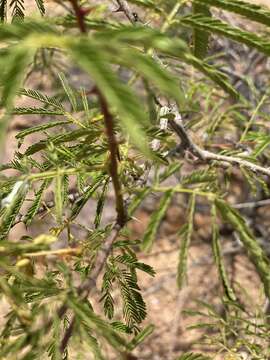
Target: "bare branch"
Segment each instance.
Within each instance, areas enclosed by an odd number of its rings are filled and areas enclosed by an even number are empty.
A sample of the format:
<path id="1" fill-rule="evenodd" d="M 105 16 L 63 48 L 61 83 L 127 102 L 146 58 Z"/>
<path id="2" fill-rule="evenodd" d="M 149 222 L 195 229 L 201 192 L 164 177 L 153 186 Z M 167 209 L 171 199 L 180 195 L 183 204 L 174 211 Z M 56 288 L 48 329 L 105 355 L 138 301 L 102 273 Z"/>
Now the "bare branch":
<path id="1" fill-rule="evenodd" d="M 139 19 L 138 16 L 138 14 L 132 11 L 129 6 L 128 2 L 124 0 L 116 0 L 119 7 L 117 10 L 117 12 L 123 12 L 129 21 L 130 21 L 134 26 Z"/>
<path id="2" fill-rule="evenodd" d="M 250 201 L 252 202 L 238 203 L 233 205 L 234 208 L 238 209 L 255 208 L 261 207 L 268 206 L 270 205 L 270 199 L 262 199 L 264 200 Z"/>
<path id="3" fill-rule="evenodd" d="M 79 30 L 80 28 L 81 33 L 86 33 L 87 31 L 86 26 L 84 20 L 85 14 L 84 10 L 80 7 L 77 1 L 78 0 L 69 0 L 73 8 L 78 24 Z"/>
<path id="4" fill-rule="evenodd" d="M 181 146 L 183 150 L 188 150 L 194 155 L 204 162 L 210 162 L 215 161 L 217 166 L 224 167 L 231 165 L 233 166 L 244 167 L 252 172 L 256 174 L 262 174 L 270 177 L 270 168 L 265 168 L 261 166 L 255 164 L 250 161 L 243 159 L 239 157 L 222 155 L 218 154 L 202 149 L 194 143 L 188 134 L 181 122 L 177 122 L 174 120 L 170 120 L 170 124 L 172 128 L 181 140 Z"/>

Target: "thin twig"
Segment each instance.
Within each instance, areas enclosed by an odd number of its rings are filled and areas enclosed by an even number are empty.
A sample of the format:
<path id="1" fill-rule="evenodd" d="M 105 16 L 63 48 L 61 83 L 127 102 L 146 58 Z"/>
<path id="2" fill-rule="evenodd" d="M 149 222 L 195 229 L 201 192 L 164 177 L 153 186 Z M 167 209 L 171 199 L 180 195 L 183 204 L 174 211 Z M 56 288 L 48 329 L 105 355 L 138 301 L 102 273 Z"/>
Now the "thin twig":
<path id="1" fill-rule="evenodd" d="M 87 32 L 87 29 L 84 20 L 85 14 L 84 10 L 80 7 L 77 1 L 78 0 L 69 0 L 73 8 L 75 15 L 75 16 L 77 20 L 78 26 L 82 34 Z"/>
<path id="2" fill-rule="evenodd" d="M 110 255 L 113 244 L 117 238 L 122 227 L 117 223 L 115 223 L 109 237 L 105 239 L 102 247 L 98 253 L 96 259 L 94 268 L 91 272 L 91 277 L 87 278 L 79 287 L 77 290 L 78 295 L 81 297 L 82 302 L 87 298 L 94 289 L 96 289 L 96 282 L 104 267 L 108 257 Z M 72 317 L 69 327 L 66 330 L 61 343 L 60 350 L 63 354 L 67 346 L 69 340 L 72 335 L 75 323 L 75 316 Z M 63 311 L 61 311 L 61 308 L 66 309 L 66 305 L 64 303 L 58 312 L 58 316 L 63 314 Z"/>
<path id="3" fill-rule="evenodd" d="M 139 18 L 138 19 L 138 14 L 132 11 L 129 6 L 127 1 L 123 0 L 116 0 L 119 7 L 116 11 L 117 12 L 123 12 L 129 21 L 134 25 L 138 22 Z"/>
<path id="4" fill-rule="evenodd" d="M 183 150 L 187 150 L 195 156 L 204 162 L 209 162 L 216 161 L 216 165 L 222 167 L 230 165 L 241 167 L 244 167 L 249 170 L 256 174 L 259 173 L 270 177 L 270 168 L 265 168 L 261 166 L 255 164 L 247 160 L 238 157 L 222 155 L 218 154 L 202 149 L 197 145 L 193 142 L 188 133 L 181 122 L 177 122 L 174 120 L 170 120 L 170 124 L 172 128 L 181 140 L 181 147 Z"/>
<path id="5" fill-rule="evenodd" d="M 110 111 L 106 100 L 102 94 L 97 89 L 97 94 L 99 99 L 102 113 L 103 113 L 108 142 L 110 154 L 110 158 L 109 169 L 114 189 L 116 202 L 117 222 L 120 226 L 124 226 L 127 220 L 127 216 L 123 198 L 122 191 L 121 183 L 119 179 L 118 170 L 118 159 L 119 153 L 117 141 L 114 132 L 114 124 L 113 117 Z"/>
<path id="6" fill-rule="evenodd" d="M 91 273 L 91 277 L 87 278 L 79 287 L 77 290 L 77 294 L 81 297 L 82 301 L 86 299 L 90 294 L 92 290 L 96 288 L 96 282 L 103 269 L 110 254 L 114 242 L 117 238 L 121 229 L 126 224 L 127 219 L 122 192 L 121 185 L 118 174 L 118 147 L 114 132 L 114 124 L 112 114 L 111 114 L 106 101 L 101 92 L 96 87 L 95 91 L 99 99 L 102 112 L 104 116 L 105 126 L 108 140 L 110 155 L 110 161 L 109 168 L 115 193 L 116 203 L 117 219 L 108 238 L 105 239 L 101 248 L 96 257 L 94 267 Z M 72 4 L 77 19 L 78 25 L 82 33 L 86 33 L 86 27 L 84 21 L 84 14 L 82 10 L 79 6 L 76 0 L 70 0 Z M 68 344 L 69 340 L 72 335 L 76 319 L 74 315 L 69 326 L 66 330 L 61 343 L 60 350 L 63 354 Z M 64 303 L 57 313 L 62 317 L 68 307 Z"/>
<path id="7" fill-rule="evenodd" d="M 193 142 L 184 127 L 181 121 L 177 121 L 171 120 L 170 122 L 171 126 L 181 140 L 181 149 L 190 151 L 194 155 L 204 162 L 210 161 L 216 161 L 218 166 L 226 167 L 230 164 L 234 166 L 242 166 L 246 168 L 254 173 L 259 173 L 270 177 L 270 169 L 255 164 L 247 160 L 237 157 L 216 154 L 200 148 Z M 132 10 L 130 8 L 127 2 L 122 0 L 116 0 L 119 5 L 119 10 L 123 11 L 127 18 L 133 23 L 131 19 Z M 172 107 L 173 113 L 176 112 L 176 114 L 179 118 L 179 113 L 177 109 L 173 103 Z"/>
<path id="8" fill-rule="evenodd" d="M 238 203 L 233 205 L 232 206 L 237 209 L 255 208 L 261 207 L 268 206 L 270 205 L 270 199 L 264 199 L 262 200 L 254 201 L 242 203 Z"/>

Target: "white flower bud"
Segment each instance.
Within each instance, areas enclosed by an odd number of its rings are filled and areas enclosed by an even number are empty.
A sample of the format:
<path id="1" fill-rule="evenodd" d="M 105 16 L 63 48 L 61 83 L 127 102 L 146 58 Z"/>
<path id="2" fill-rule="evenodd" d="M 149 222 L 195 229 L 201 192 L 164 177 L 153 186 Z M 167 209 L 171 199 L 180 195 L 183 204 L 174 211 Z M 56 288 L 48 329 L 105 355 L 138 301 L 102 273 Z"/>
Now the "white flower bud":
<path id="1" fill-rule="evenodd" d="M 160 121 L 160 130 L 167 130 L 168 124 L 168 119 L 166 118 L 161 118 Z"/>
<path id="2" fill-rule="evenodd" d="M 160 140 L 156 139 L 153 139 L 151 143 L 151 147 L 153 151 L 157 151 L 160 147 Z"/>

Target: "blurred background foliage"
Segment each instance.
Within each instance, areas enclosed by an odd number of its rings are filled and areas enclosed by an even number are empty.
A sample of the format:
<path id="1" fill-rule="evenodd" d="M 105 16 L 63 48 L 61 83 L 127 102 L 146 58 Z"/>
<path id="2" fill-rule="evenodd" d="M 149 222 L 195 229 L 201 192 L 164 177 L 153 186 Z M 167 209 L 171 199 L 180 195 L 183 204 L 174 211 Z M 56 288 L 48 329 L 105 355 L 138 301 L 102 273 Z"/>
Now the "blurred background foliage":
<path id="1" fill-rule="evenodd" d="M 0 0 L 0 66 L 0 113 L 1 169 L 0 214 L 1 319 L 0 358 L 7 359 L 138 359 L 265 359 L 269 359 L 269 321 L 270 271 L 268 235 L 269 177 L 269 65 L 270 45 L 269 38 L 270 12 L 268 8 L 237 0 L 155 1 L 145 0 L 94 2 L 74 0 L 45 2 L 38 0 L 32 3 L 21 0 Z M 149 353 L 151 337 L 159 335 L 159 329 L 147 319 L 146 295 L 156 271 L 146 259 L 160 245 L 157 241 L 166 222 L 175 224 L 172 233 L 175 240 L 177 263 L 172 274 L 176 285 L 178 304 L 173 344 L 169 350 L 164 336 L 164 354 L 155 349 Z M 213 264 L 219 283 L 216 295 L 185 312 L 201 322 L 192 329 L 205 329 L 206 346 L 197 347 L 194 340 L 187 349 L 178 345 L 181 302 L 190 286 L 187 277 L 193 244 L 202 238 L 211 252 L 206 253 L 207 261 Z M 257 299 L 249 298 L 250 286 L 239 286 L 239 275 L 234 260 L 238 255 L 246 254 L 251 262 Z M 164 303 L 156 323 L 169 311 L 173 317 L 175 309 Z M 145 228 L 139 213 L 151 203 Z M 209 286 L 213 281 L 213 273 L 199 275 Z M 146 281 L 144 292 L 140 287 Z"/>

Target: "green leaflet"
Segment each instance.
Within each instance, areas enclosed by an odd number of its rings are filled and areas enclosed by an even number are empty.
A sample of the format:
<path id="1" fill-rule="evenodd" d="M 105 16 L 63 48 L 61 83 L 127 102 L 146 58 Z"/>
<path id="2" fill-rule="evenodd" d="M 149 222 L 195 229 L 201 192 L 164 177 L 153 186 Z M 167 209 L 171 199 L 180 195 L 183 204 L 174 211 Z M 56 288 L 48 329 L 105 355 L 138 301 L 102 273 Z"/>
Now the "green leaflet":
<path id="1" fill-rule="evenodd" d="M 131 329 L 126 325 L 122 322 L 118 321 L 115 321 L 111 323 L 112 327 L 118 331 L 126 334 L 130 334 L 131 333 Z"/>
<path id="2" fill-rule="evenodd" d="M 214 67 L 201 60 L 190 54 L 184 54 L 181 56 L 181 60 L 191 65 L 198 70 L 204 74 L 210 79 L 217 84 L 226 92 L 229 94 L 236 100 L 238 99 L 240 95 L 230 83 L 228 77 Z"/>
<path id="3" fill-rule="evenodd" d="M 149 269 L 145 264 L 138 262 L 137 258 L 127 254 L 117 256 L 114 260 L 114 266 L 107 265 L 102 284 L 102 291 L 103 295 L 101 299 L 103 303 L 104 311 L 106 315 L 109 319 L 112 319 L 114 315 L 114 301 L 111 293 L 113 290 L 113 283 L 117 282 L 121 292 L 121 296 L 123 303 L 123 314 L 126 324 L 119 322 L 114 322 L 114 327 L 127 333 L 138 333 L 138 325 L 145 319 L 146 313 L 146 306 L 141 294 L 137 281 L 136 268 L 140 269 L 152 274 L 153 274 L 153 269 Z M 127 267 L 123 270 L 123 266 L 119 267 L 118 263 L 125 264 Z M 140 266 L 144 264 L 146 268 Z"/>
<path id="4" fill-rule="evenodd" d="M 187 44 L 183 41 L 178 38 L 174 38 L 172 39 L 156 30 L 145 26 L 127 26 L 125 25 L 113 30 L 107 30 L 96 34 L 95 38 L 101 46 L 103 44 L 104 48 L 108 43 L 108 39 L 115 43 L 116 47 L 125 45 L 142 46 L 146 48 L 152 48 L 164 52 L 174 51 L 181 52 L 188 52 L 189 50 Z M 126 50 L 129 51 L 129 48 Z"/>
<path id="5" fill-rule="evenodd" d="M 63 177 L 63 205 L 67 206 L 68 204 L 68 199 L 69 201 L 68 197 L 69 193 L 68 195 L 69 187 L 69 177 L 66 173 Z"/>
<path id="6" fill-rule="evenodd" d="M 136 330 L 136 326 L 142 322 L 145 318 L 147 313 L 146 310 L 146 305 L 142 296 L 140 292 L 140 288 L 139 288 L 137 283 L 137 279 L 131 271 L 125 270 L 119 270 L 119 276 L 117 278 L 119 285 L 123 302 L 123 316 L 128 326 L 132 331 Z"/>
<path id="7" fill-rule="evenodd" d="M 150 266 L 138 261 L 135 254 L 132 253 L 131 249 L 127 249 L 129 251 L 110 259 L 114 266 L 112 266 L 107 263 L 102 285 L 102 294 L 103 292 L 102 300 L 105 313 L 111 320 L 114 314 L 114 301 L 111 294 L 113 290 L 113 283 L 117 282 L 118 287 L 120 288 L 123 305 L 122 307 L 125 324 L 121 322 L 114 322 L 114 326 L 120 330 L 130 334 L 134 333 L 138 333 L 138 325 L 146 318 L 146 305 L 141 295 L 137 277 L 137 269 L 145 272 L 154 277 L 154 271 Z M 126 244 L 127 247 L 130 244 Z"/>
<path id="8" fill-rule="evenodd" d="M 100 195 L 97 203 L 95 219 L 94 220 L 94 224 L 96 229 L 99 227 L 101 219 L 104 206 L 108 189 L 109 182 L 109 178 L 107 178 L 101 191 L 101 195 Z"/>
<path id="9" fill-rule="evenodd" d="M 64 115 L 64 112 L 59 110 L 52 110 L 44 108 L 32 107 L 17 107 L 12 110 L 12 114 L 15 115 L 56 115 Z"/>
<path id="10" fill-rule="evenodd" d="M 154 325 L 148 325 L 141 331 L 136 335 L 128 345 L 129 349 L 130 347 L 130 351 L 131 351 L 135 348 L 141 343 L 149 336 L 152 334 L 155 328 Z"/>
<path id="11" fill-rule="evenodd" d="M 176 360 L 211 360 L 211 358 L 205 355 L 197 353 L 193 353 L 189 352 L 190 353 L 186 353 L 177 358 Z"/>
<path id="12" fill-rule="evenodd" d="M 84 88 L 81 88 L 80 90 L 82 103 L 84 111 L 85 111 L 85 114 L 87 118 L 90 118 L 91 114 L 90 113 L 89 104 L 86 92 Z"/>
<path id="13" fill-rule="evenodd" d="M 216 170 L 212 170 L 207 169 L 203 170 L 195 170 L 190 174 L 183 176 L 181 180 L 181 186 L 186 185 L 204 183 L 211 183 L 217 179 L 217 175 L 215 171 Z"/>
<path id="14" fill-rule="evenodd" d="M 131 217 L 135 212 L 138 208 L 142 202 L 151 192 L 151 188 L 144 188 L 143 190 L 136 194 L 128 208 L 128 215 Z"/>
<path id="15" fill-rule="evenodd" d="M 35 0 L 37 6 L 40 12 L 40 13 L 42 16 L 45 15 L 45 11 L 44 0 Z"/>
<path id="16" fill-rule="evenodd" d="M 270 26 L 270 11 L 264 7 L 254 4 L 249 3 L 251 2 L 247 2 L 236 0 L 194 0 L 197 2 L 205 5 L 217 7 L 243 16 L 250 20 L 269 26 Z"/>
<path id="17" fill-rule="evenodd" d="M 216 208 L 214 204 L 211 211 L 212 215 L 212 246 L 215 262 L 218 269 L 219 274 L 221 281 L 223 285 L 224 291 L 229 300 L 234 301 L 238 300 L 237 299 L 233 289 L 230 284 L 226 271 L 223 261 L 222 256 L 221 246 L 219 236 L 219 232 L 217 224 L 217 219 Z"/>
<path id="18" fill-rule="evenodd" d="M 24 13 L 25 9 L 24 4 L 24 0 L 11 0 L 10 4 L 8 5 L 11 7 L 12 11 L 11 16 L 12 14 L 12 22 L 21 21 L 24 19 Z"/>
<path id="19" fill-rule="evenodd" d="M 63 206 L 63 183 L 63 175 L 57 174 L 55 181 L 54 196 L 55 202 L 56 218 L 58 223 L 61 224 L 62 220 Z"/>
<path id="20" fill-rule="evenodd" d="M 1 105 L 9 110 L 12 106 L 13 101 L 16 94 L 24 76 L 24 71 L 30 60 L 31 56 L 31 52 L 26 48 L 22 46 L 17 46 L 11 50 L 11 48 L 5 61 L 5 65 L 4 72 L 1 76 L 1 81 L 4 87 L 2 92 Z"/>
<path id="21" fill-rule="evenodd" d="M 17 356 L 18 352 L 19 352 L 25 349 L 28 345 L 28 338 L 27 334 L 23 334 L 16 339 L 12 341 L 7 346 L 3 346 L 0 350 L 0 355 L 3 360 L 7 355 L 9 356 L 14 354 L 14 356 Z M 35 335 L 35 340 L 37 341 L 39 335 L 37 332 Z M 32 358 L 33 360 L 37 360 L 37 359 L 33 354 Z"/>
<path id="22" fill-rule="evenodd" d="M 5 21 L 6 17 L 7 1 L 8 0 L 0 0 L 0 21 L 3 22 Z"/>
<path id="23" fill-rule="evenodd" d="M 188 223 L 181 229 L 180 234 L 182 238 L 180 246 L 179 260 L 178 264 L 177 273 L 177 284 L 180 290 L 184 285 L 185 279 L 186 277 L 187 269 L 188 251 L 190 243 L 193 230 L 193 220 L 195 209 L 195 198 L 196 198 L 195 194 L 192 194 L 190 200 L 189 206 L 189 210 Z"/>
<path id="24" fill-rule="evenodd" d="M 116 276 L 115 272 L 112 268 L 107 265 L 106 266 L 105 271 L 103 276 L 102 289 L 102 294 L 103 294 L 99 302 L 103 302 L 103 307 L 105 316 L 107 316 L 110 320 L 113 318 L 114 314 L 114 300 L 111 294 L 113 290 L 113 283 L 115 280 L 115 276 Z"/>
<path id="25" fill-rule="evenodd" d="M 13 102 L 18 89 L 22 81 L 24 76 L 24 72 L 31 58 L 32 52 L 27 48 L 23 46 L 17 46 L 10 51 L 5 62 L 5 66 L 3 75 L 1 77 L 1 82 L 3 85 L 2 96 L 0 100 L 1 105 L 5 108 L 6 112 L 4 116 L 0 120 L 0 144 L 3 142 L 5 133 L 10 119 L 10 112 L 13 106 Z"/>
<path id="26" fill-rule="evenodd" d="M 84 136 L 90 135 L 93 134 L 93 130 L 87 129 L 77 129 L 73 131 L 67 132 L 63 134 L 52 136 L 46 139 L 47 140 L 42 140 L 28 147 L 24 154 L 28 155 L 28 156 L 47 148 L 47 147 L 49 143 L 53 143 L 54 145 L 58 145 L 62 143 L 73 141 L 74 141 Z"/>
<path id="27" fill-rule="evenodd" d="M 170 38 L 165 35 L 146 27 L 130 27 L 126 26 L 109 32 L 104 31 L 103 33 L 97 35 L 97 39 L 110 41 L 114 40 L 118 42 L 121 47 L 121 43 L 148 47 L 167 55 L 178 58 L 182 62 L 188 63 L 207 76 L 233 97 L 237 99 L 239 95 L 235 89 L 230 85 L 228 77 L 214 67 L 199 59 L 192 55 L 184 42 L 176 38 Z"/>
<path id="28" fill-rule="evenodd" d="M 170 163 L 164 170 L 160 175 L 159 173 L 159 181 L 160 183 L 164 181 L 172 175 L 180 171 L 182 165 L 177 159 L 177 161 Z"/>
<path id="29" fill-rule="evenodd" d="M 195 28 L 194 27 L 193 34 L 193 52 L 196 57 L 202 59 L 206 57 L 207 55 L 208 49 L 208 45 L 210 33 L 206 31 L 202 31 Z M 208 7 L 199 3 L 193 2 L 192 6 L 194 15 L 201 14 L 210 17 L 211 13 Z"/>
<path id="30" fill-rule="evenodd" d="M 95 46 L 83 39 L 83 41 L 74 42 L 70 47 L 70 49 L 74 58 L 91 76 L 111 107 L 116 108 L 122 125 L 129 135 L 132 141 L 145 155 L 149 156 L 150 153 L 146 139 L 146 135 L 142 127 L 147 124 L 147 116 L 138 100 L 126 85 L 120 82 L 114 73 L 109 67 L 106 61 L 106 55 Z"/>
<path id="31" fill-rule="evenodd" d="M 64 125 L 69 124 L 72 122 L 70 121 L 53 121 L 55 122 L 51 122 L 41 125 L 34 126 L 21 131 L 15 135 L 16 139 L 22 139 L 26 137 L 28 135 L 33 134 L 31 133 L 41 132 L 48 129 L 56 126 L 60 126 Z"/>
<path id="32" fill-rule="evenodd" d="M 90 334 L 91 330 L 88 325 L 83 324 L 83 326 L 80 330 L 82 333 L 82 335 L 86 342 L 91 352 L 93 353 L 94 357 L 95 360 L 106 360 L 103 356 L 100 347 L 100 345 L 96 338 L 94 337 Z"/>
<path id="33" fill-rule="evenodd" d="M 119 255 L 115 257 L 115 261 L 127 265 L 130 269 L 131 270 L 138 269 L 145 272 L 146 273 L 151 276 L 155 276 L 155 272 L 153 268 L 151 266 L 144 263 L 138 261 L 137 257 L 128 253 L 124 253 L 123 255 Z"/>
<path id="34" fill-rule="evenodd" d="M 48 180 L 47 178 L 42 184 L 39 190 L 36 192 L 34 201 L 28 210 L 23 220 L 26 225 L 28 226 L 32 221 L 36 214 L 37 214 L 40 207 L 41 203 L 42 196 L 44 191 L 47 187 L 50 182 L 49 178 Z"/>
<path id="35" fill-rule="evenodd" d="M 97 177 L 84 193 L 80 199 L 76 201 L 72 208 L 70 218 L 70 220 L 74 220 L 80 212 L 83 207 L 92 196 L 103 183 L 104 181 L 104 175 L 101 175 Z"/>
<path id="36" fill-rule="evenodd" d="M 54 317 L 52 327 L 52 334 L 51 338 L 52 338 L 47 349 L 48 356 L 49 356 L 51 360 L 61 360 L 61 358 L 63 358 L 60 351 L 61 339 L 61 319 L 58 318 L 60 317 Z"/>
<path id="37" fill-rule="evenodd" d="M 17 216 L 26 196 L 28 189 L 28 184 L 24 182 L 19 182 L 14 185 L 13 189 L 9 195 L 3 200 L 2 201 L 2 205 L 7 207 L 6 208 L 0 220 L 0 240 L 3 240 L 7 237 L 10 230 Z M 5 201 L 5 204 L 3 204 L 3 201 Z"/>
<path id="38" fill-rule="evenodd" d="M 49 46 L 63 47 L 71 51 L 73 58 L 89 73 L 103 93 L 112 108 L 116 108 L 119 114 L 121 122 L 135 144 L 146 154 L 150 155 L 146 139 L 145 133 L 143 129 L 148 123 L 148 119 L 139 102 L 125 84 L 121 83 L 114 73 L 109 67 L 110 61 L 114 53 L 119 53 L 120 49 L 122 54 L 126 54 L 127 59 L 129 50 L 136 54 L 135 50 L 131 50 L 127 45 L 135 45 L 149 47 L 169 56 L 177 57 L 179 60 L 190 64 L 205 74 L 233 96 L 237 97 L 238 95 L 228 81 L 227 77 L 213 67 L 192 56 L 184 42 L 177 39 L 172 39 L 156 31 L 143 27 L 121 27 L 121 29 L 100 32 L 89 38 L 87 42 L 83 39 L 76 40 L 73 38 L 62 38 L 59 36 L 52 36 L 53 29 L 45 27 L 43 23 L 40 29 L 39 24 L 31 23 L 27 25 L 34 28 L 32 30 L 37 32 L 35 39 L 35 47 L 46 46 L 47 42 Z M 163 70 L 157 65 L 150 67 L 151 59 L 137 51 L 137 56 L 143 67 L 143 71 L 151 81 L 159 86 L 168 94 L 174 93 L 165 80 L 171 76 Z M 20 26 L 12 27 L 4 26 L 5 31 L 3 37 L 16 37 L 18 32 L 23 37 L 29 35 L 29 29 L 24 29 L 20 23 Z M 176 100 L 181 101 L 182 97 L 179 87 L 173 95 Z M 43 30 L 43 36 L 41 39 L 38 33 Z M 119 57 L 117 62 L 121 63 L 121 57 Z M 47 40 L 45 34 L 49 34 Z M 173 80 L 172 84 L 176 84 Z"/>
<path id="39" fill-rule="evenodd" d="M 19 90 L 18 94 L 24 96 L 37 100 L 49 106 L 51 106 L 57 109 L 65 111 L 64 110 L 64 108 L 60 101 L 55 97 L 50 97 L 44 94 L 37 90 L 29 89 L 24 89 L 24 88 Z"/>
<path id="40" fill-rule="evenodd" d="M 118 61 L 129 67 L 133 67 L 138 73 L 143 74 L 144 77 L 153 84 L 164 94 L 171 98 L 176 100 L 181 107 L 185 107 L 185 97 L 180 87 L 179 81 L 175 79 L 170 72 L 159 64 L 151 55 L 147 54 L 143 54 L 136 50 L 132 48 L 122 48 L 124 49 L 119 48 L 116 54 Z"/>
<path id="41" fill-rule="evenodd" d="M 216 200 L 215 203 L 222 217 L 225 221 L 229 222 L 238 233 L 243 244 L 247 251 L 250 256 L 251 261 L 253 262 L 264 285 L 265 292 L 268 298 L 270 295 L 270 264 L 268 259 L 265 253 L 254 237 L 244 220 L 236 210 L 231 208 L 225 201 L 220 200 Z"/>
<path id="42" fill-rule="evenodd" d="M 30 35 L 41 37 L 39 36 L 44 34 L 51 35 L 61 35 L 56 28 L 52 26 L 48 23 L 44 21 L 24 20 L 26 21 L 7 24 L 1 25 L 0 39 L 1 41 L 20 40 L 24 39 Z M 33 45 L 38 47 L 38 43 L 37 43 Z"/>
<path id="43" fill-rule="evenodd" d="M 162 220 L 169 206 L 174 193 L 173 190 L 167 190 L 162 197 L 160 202 L 157 206 L 157 210 L 155 210 L 151 216 L 149 224 L 142 241 L 141 247 L 143 251 L 150 251 L 152 246 L 159 227 Z"/>
<path id="44" fill-rule="evenodd" d="M 178 22 L 192 27 L 200 32 L 207 31 L 211 33 L 216 33 L 224 36 L 233 40 L 251 47 L 255 48 L 268 56 L 270 55 L 270 41 L 265 37 L 259 36 L 251 32 L 245 31 L 239 28 L 230 25 L 217 19 L 215 19 L 199 14 L 197 15 L 189 16 L 181 18 L 182 19 Z"/>
<path id="45" fill-rule="evenodd" d="M 76 96 L 74 91 L 69 84 L 64 74 L 65 73 L 61 73 L 58 75 L 61 82 L 63 88 L 72 106 L 73 111 L 76 112 L 78 107 Z"/>
<path id="46" fill-rule="evenodd" d="M 121 350 L 125 350 L 127 346 L 125 339 L 120 336 L 108 323 L 94 313 L 88 304 L 88 302 L 82 302 L 81 299 L 76 299 L 70 296 L 67 299 L 68 306 L 73 310 L 78 319 L 86 324 L 89 328 L 100 336 L 104 338 L 115 348 Z"/>
<path id="47" fill-rule="evenodd" d="M 260 155 L 269 147 L 270 143 L 270 137 L 265 137 L 265 139 L 264 139 L 258 143 L 258 144 L 255 148 L 252 154 L 253 157 L 256 158 Z"/>
<path id="48" fill-rule="evenodd" d="M 27 306 L 24 300 L 23 294 L 18 291 L 18 288 L 9 284 L 7 280 L 3 275 L 0 279 L 0 285 L 1 293 L 6 295 L 12 302 L 15 306 L 14 308 L 18 315 L 19 315 L 19 310 L 17 309 L 25 310 L 25 312 L 23 316 L 19 317 L 22 322 L 26 323 L 26 321 L 30 319 L 31 315 L 30 311 L 27 308 Z"/>
<path id="49" fill-rule="evenodd" d="M 156 5 L 154 0 L 130 0 L 129 2 L 137 5 L 143 7 L 150 9 L 152 9 L 157 12 L 159 13 L 163 12 L 157 4 Z"/>
<path id="50" fill-rule="evenodd" d="M 91 328 L 85 324 L 83 322 L 82 326 L 83 325 L 80 331 L 81 331 L 83 339 L 84 339 L 86 344 L 88 345 L 88 349 L 92 352 L 93 355 L 95 360 L 106 360 L 103 356 L 100 346 L 100 342 L 93 336 L 91 334 Z"/>
<path id="51" fill-rule="evenodd" d="M 95 19 L 91 17 L 86 17 L 85 20 L 85 25 L 86 23 L 88 29 L 90 30 L 92 29 L 97 30 L 112 29 L 117 28 L 119 27 L 119 23 L 115 21 L 106 20 L 102 19 Z M 64 17 L 55 17 L 55 22 L 57 25 L 61 25 L 66 27 L 68 28 L 72 27 L 73 28 L 77 28 L 77 21 L 74 15 L 68 15 Z"/>

